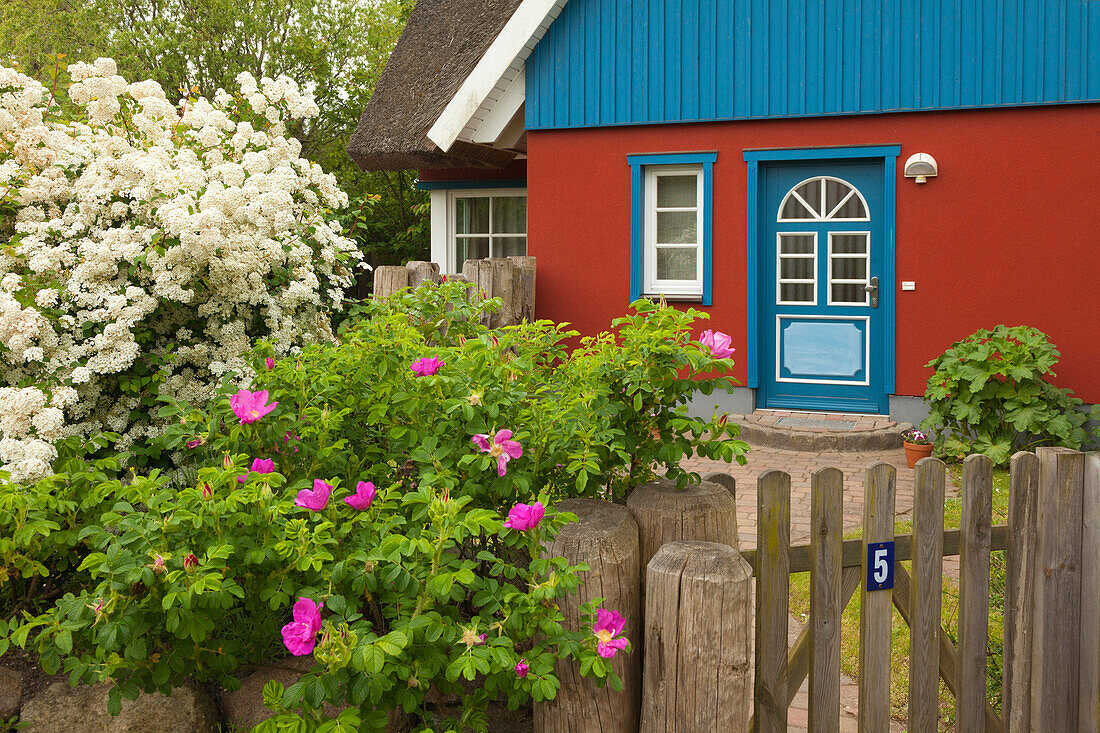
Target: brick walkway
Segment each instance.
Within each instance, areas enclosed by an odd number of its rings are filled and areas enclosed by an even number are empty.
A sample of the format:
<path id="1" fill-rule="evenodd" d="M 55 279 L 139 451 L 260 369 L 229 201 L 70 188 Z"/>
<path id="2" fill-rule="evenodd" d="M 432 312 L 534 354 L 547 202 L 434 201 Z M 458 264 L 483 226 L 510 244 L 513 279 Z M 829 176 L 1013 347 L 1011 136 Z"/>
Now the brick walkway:
<path id="1" fill-rule="evenodd" d="M 737 486 L 738 527 L 742 549 L 754 548 L 756 543 L 756 479 L 762 472 L 772 469 L 784 470 L 791 475 L 791 542 L 796 545 L 808 542 L 810 534 L 810 474 L 819 468 L 832 467 L 840 469 L 844 475 L 844 527 L 846 532 L 862 525 L 863 481 L 865 467 L 881 460 L 897 467 L 896 513 L 899 518 L 911 517 L 913 502 L 914 472 L 907 467 L 903 449 L 857 453 L 821 452 L 804 452 L 761 447 L 752 450 L 745 466 L 697 458 L 684 462 L 684 466 L 701 473 L 716 471 L 727 472 L 735 478 Z M 853 681 L 842 676 L 840 731 L 857 731 L 858 688 Z M 806 683 L 803 683 L 789 710 L 789 731 L 807 730 L 808 701 Z M 789 622 L 791 644 L 796 639 L 803 625 L 792 618 Z M 891 732 L 905 729 L 894 720 L 891 724 Z M 958 490 L 949 483 L 946 490 L 950 497 Z"/>

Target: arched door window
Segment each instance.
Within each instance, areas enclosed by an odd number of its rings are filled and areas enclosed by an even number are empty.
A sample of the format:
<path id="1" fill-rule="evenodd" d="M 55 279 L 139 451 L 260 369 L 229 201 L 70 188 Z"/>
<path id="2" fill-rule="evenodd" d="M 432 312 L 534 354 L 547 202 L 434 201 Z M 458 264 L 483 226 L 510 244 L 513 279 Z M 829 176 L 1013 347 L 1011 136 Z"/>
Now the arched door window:
<path id="1" fill-rule="evenodd" d="M 855 187 L 841 179 L 828 176 L 820 176 L 805 180 L 792 188 L 784 198 L 779 208 L 777 221 L 783 222 L 806 221 L 869 221 L 868 209 L 865 199 Z"/>

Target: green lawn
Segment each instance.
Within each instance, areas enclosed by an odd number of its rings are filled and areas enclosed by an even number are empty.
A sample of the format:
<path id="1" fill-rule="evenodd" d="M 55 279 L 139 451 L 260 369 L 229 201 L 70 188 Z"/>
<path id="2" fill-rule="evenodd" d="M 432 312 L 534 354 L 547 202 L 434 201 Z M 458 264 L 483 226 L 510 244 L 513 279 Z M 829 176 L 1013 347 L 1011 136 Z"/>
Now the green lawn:
<path id="1" fill-rule="evenodd" d="M 992 552 L 991 565 L 989 651 L 987 669 L 987 688 L 995 709 L 1000 710 L 1001 671 L 1005 569 L 1005 552 Z M 901 721 L 906 719 L 907 707 L 909 629 L 895 608 L 892 629 L 891 682 L 891 704 L 893 717 Z M 841 637 L 841 668 L 843 673 L 854 680 L 858 680 L 860 594 L 858 589 L 842 616 Z M 958 604 L 958 586 L 956 578 L 944 577 L 942 610 L 943 626 L 953 642 L 957 642 Z M 791 576 L 790 613 L 798 620 L 807 621 L 809 612 L 809 573 L 800 573 Z M 1007 523 L 1009 486 L 1008 470 L 994 470 L 993 524 Z M 952 730 L 954 722 L 954 698 L 941 681 L 940 689 L 941 730 Z M 959 498 L 948 498 L 945 503 L 945 529 L 959 528 L 961 519 L 961 502 Z M 957 486 L 961 484 L 962 466 L 956 465 L 948 468 L 948 483 Z M 911 521 L 897 521 L 896 534 L 903 534 L 911 532 Z M 858 530 L 848 534 L 847 538 L 858 538 L 861 534 Z"/>

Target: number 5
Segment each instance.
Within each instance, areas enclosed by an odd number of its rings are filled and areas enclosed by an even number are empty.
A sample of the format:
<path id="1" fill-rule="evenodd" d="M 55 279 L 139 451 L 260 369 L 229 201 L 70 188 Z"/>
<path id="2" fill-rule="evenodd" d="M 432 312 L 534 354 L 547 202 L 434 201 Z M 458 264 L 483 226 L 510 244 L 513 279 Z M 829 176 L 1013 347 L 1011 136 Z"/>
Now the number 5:
<path id="1" fill-rule="evenodd" d="M 875 582 L 880 584 L 885 582 L 889 576 L 888 552 L 887 548 L 878 548 L 874 550 L 873 565 L 873 577 Z"/>

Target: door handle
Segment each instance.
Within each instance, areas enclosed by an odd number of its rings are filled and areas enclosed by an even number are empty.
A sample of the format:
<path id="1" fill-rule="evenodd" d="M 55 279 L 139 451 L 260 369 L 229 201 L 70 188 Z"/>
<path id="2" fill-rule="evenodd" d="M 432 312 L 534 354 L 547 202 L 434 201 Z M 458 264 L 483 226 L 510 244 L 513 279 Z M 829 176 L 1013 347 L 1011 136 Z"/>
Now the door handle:
<path id="1" fill-rule="evenodd" d="M 870 293 L 870 304 L 872 308 L 877 308 L 879 299 L 878 295 L 879 287 L 879 282 L 877 277 L 872 277 L 869 282 L 864 288 L 865 292 Z"/>

